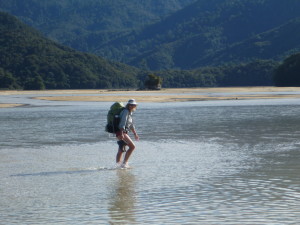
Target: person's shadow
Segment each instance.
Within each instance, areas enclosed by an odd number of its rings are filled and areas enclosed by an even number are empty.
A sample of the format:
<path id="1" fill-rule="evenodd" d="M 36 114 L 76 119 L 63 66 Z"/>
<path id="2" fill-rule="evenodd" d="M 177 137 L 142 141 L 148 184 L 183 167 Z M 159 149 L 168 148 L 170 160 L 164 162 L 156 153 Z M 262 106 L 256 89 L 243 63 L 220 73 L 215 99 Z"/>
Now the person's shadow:
<path id="1" fill-rule="evenodd" d="M 131 224 L 135 223 L 135 202 L 136 198 L 135 185 L 135 177 L 130 171 L 126 170 L 117 170 L 117 179 L 112 187 L 112 193 L 110 205 L 108 209 L 110 216 L 110 224 Z"/>

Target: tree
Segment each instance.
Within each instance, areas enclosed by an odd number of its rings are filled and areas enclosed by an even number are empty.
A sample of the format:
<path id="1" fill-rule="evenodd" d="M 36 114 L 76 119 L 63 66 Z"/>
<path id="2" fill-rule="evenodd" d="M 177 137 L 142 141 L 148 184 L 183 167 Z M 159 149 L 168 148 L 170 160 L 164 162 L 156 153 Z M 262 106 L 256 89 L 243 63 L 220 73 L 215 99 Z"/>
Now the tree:
<path id="1" fill-rule="evenodd" d="M 147 79 L 146 79 L 144 84 L 147 89 L 156 90 L 160 90 L 162 86 L 162 78 L 154 74 L 148 74 L 148 75 Z"/>
<path id="2" fill-rule="evenodd" d="M 45 89 L 45 86 L 43 80 L 41 76 L 37 74 L 34 74 L 34 77 L 31 77 L 26 80 L 24 88 L 26 90 L 41 90 Z"/>
<path id="3" fill-rule="evenodd" d="M 17 86 L 16 80 L 11 73 L 6 71 L 2 68 L 0 68 L 0 88 L 11 89 L 12 89 L 18 88 L 18 84 Z"/>

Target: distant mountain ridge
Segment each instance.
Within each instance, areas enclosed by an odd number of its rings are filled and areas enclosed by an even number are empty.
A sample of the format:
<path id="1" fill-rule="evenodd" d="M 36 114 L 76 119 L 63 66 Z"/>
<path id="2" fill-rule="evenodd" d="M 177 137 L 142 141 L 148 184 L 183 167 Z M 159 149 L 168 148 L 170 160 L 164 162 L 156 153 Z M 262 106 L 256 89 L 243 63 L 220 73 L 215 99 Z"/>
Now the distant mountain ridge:
<path id="1" fill-rule="evenodd" d="M 225 63 L 237 63 L 248 62 L 255 59 L 274 60 L 281 60 L 290 53 L 299 51 L 298 31 L 300 27 L 298 21 L 300 9 L 300 0 L 180 0 L 129 0 L 125 2 L 121 0 L 106 1 L 102 0 L 49 0 L 45 1 L 33 0 L 11 0 L 0 2 L 0 9 L 8 11 L 30 24 L 39 29 L 49 37 L 58 40 L 62 43 L 82 51 L 94 53 L 103 57 L 132 65 L 147 70 L 186 69 L 194 69 L 204 66 L 213 66 Z M 290 34 L 293 28 L 296 34 Z"/>
<path id="2" fill-rule="evenodd" d="M 248 61 L 254 58 L 273 59 L 283 59 L 287 52 L 297 51 L 300 40 L 294 45 L 290 44 L 289 49 L 280 50 L 280 45 L 274 45 L 266 52 L 265 48 L 256 52 L 265 51 L 265 55 L 261 58 L 261 54 L 251 55 L 247 55 L 248 49 L 252 47 L 246 45 L 249 39 L 263 36 L 272 30 L 278 33 L 286 31 L 282 27 L 290 21 L 299 18 L 300 5 L 300 1 L 292 0 L 280 1 L 282 0 L 254 0 L 250 1 L 234 0 L 214 0 L 208 1 L 204 0 L 200 0 L 195 3 L 179 11 L 162 21 L 151 26 L 145 27 L 139 34 L 121 38 L 124 41 L 118 45 L 114 43 L 105 46 L 104 51 L 111 52 L 110 49 L 119 48 L 123 46 L 128 46 L 127 51 L 119 51 L 125 55 L 121 58 L 127 63 L 141 67 L 150 68 L 156 70 L 173 68 L 184 69 L 190 69 L 220 63 L 235 61 L 235 62 Z M 223 57 L 221 62 L 212 61 L 221 51 L 223 55 L 233 56 L 227 58 Z M 230 52 L 239 44 L 240 50 L 243 54 L 241 58 L 236 52 Z M 282 37 L 282 44 L 286 41 L 284 33 L 276 35 Z M 269 36 L 271 44 L 273 37 Z"/>
<path id="3" fill-rule="evenodd" d="M 0 9 L 16 16 L 24 22 L 41 31 L 50 38 L 58 41 L 63 44 L 66 44 L 72 47 L 85 47 L 71 40 L 76 39 L 79 43 L 83 39 L 88 42 L 96 36 L 106 36 L 101 39 L 111 38 L 117 33 L 143 26 L 150 23 L 153 23 L 197 0 L 125 0 L 109 0 L 48 0 L 44 1 L 38 0 L 10 0 L 8 1 L 0 1 Z M 88 49 L 78 49 L 80 50 L 89 50 Z"/>

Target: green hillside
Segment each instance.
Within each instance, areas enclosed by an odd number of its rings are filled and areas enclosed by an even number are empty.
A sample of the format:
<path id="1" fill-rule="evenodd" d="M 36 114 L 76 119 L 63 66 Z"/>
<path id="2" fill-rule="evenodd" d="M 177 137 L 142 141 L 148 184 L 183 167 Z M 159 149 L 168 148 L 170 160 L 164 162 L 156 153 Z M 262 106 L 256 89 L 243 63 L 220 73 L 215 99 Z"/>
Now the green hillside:
<path id="1" fill-rule="evenodd" d="M 56 43 L 45 38 L 39 33 L 8 14 L 0 12 L 0 88 L 44 89 L 79 88 L 122 88 L 135 87 L 139 84 L 136 78 L 137 70 L 131 67 L 122 64 L 109 62 L 97 56 L 89 54 L 82 53 Z"/>
<path id="2" fill-rule="evenodd" d="M 162 21 L 151 26 L 146 27 L 141 31 L 124 37 L 118 42 L 113 42 L 109 45 L 103 47 L 98 54 L 108 55 L 112 53 L 118 56 L 123 53 L 122 60 L 125 62 L 143 68 L 148 68 L 157 70 L 170 68 L 189 69 L 203 66 L 220 64 L 226 62 L 243 62 L 255 59 L 272 59 L 276 60 L 284 58 L 288 52 L 298 51 L 300 39 L 289 43 L 285 43 L 290 27 L 300 31 L 299 23 L 293 21 L 300 17 L 300 1 L 296 0 L 288 0 L 284 1 L 280 0 L 253 0 L 249 1 L 239 0 L 214 0 L 208 1 L 204 0 L 200 0 L 195 3 L 174 14 Z M 271 43 L 270 48 L 267 48 L 258 40 L 261 36 L 264 43 Z M 252 38 L 256 43 L 256 52 L 252 50 L 253 45 L 248 40 Z M 119 55 L 117 50 L 122 48 L 122 46 L 129 46 L 126 50 L 122 50 Z M 272 31 L 276 32 L 276 37 L 271 36 Z M 223 55 L 219 60 L 214 58 Z M 282 44 L 286 46 L 282 48 Z"/>
<path id="3" fill-rule="evenodd" d="M 116 62 L 112 62 L 91 54 L 83 53 L 50 40 L 46 38 L 39 32 L 6 13 L 0 13 L 0 88 L 41 89 L 94 88 L 130 88 L 141 87 L 149 73 L 159 75 L 163 80 L 163 87 L 200 87 L 223 86 L 252 86 L 273 85 L 273 72 L 277 67 L 280 61 L 295 52 L 299 51 L 299 23 L 298 12 L 300 1 L 288 0 L 284 4 L 278 0 L 255 0 L 251 1 L 233 0 L 214 0 L 208 1 L 200 0 L 160 21 L 151 25 L 139 28 L 130 31 L 130 27 L 114 25 L 98 30 L 98 26 L 89 26 L 85 23 L 96 18 L 82 13 L 84 2 L 77 0 L 50 0 L 43 3 L 45 11 L 40 8 L 42 2 L 35 0 L 27 0 L 35 5 L 24 4 L 23 20 L 31 18 L 33 22 L 43 24 L 52 32 L 59 34 L 69 42 L 87 51 L 95 52 L 106 57 L 135 65 L 143 69 L 142 71 L 130 66 Z M 65 10 L 68 2 L 78 3 L 78 9 L 75 4 L 65 24 L 58 19 L 53 20 L 51 12 L 61 16 L 67 15 Z M 0 2 L 1 6 L 15 3 L 14 7 L 21 11 L 20 1 L 13 0 L 8 2 Z M 67 33 L 76 26 L 81 27 L 85 32 L 71 32 L 69 37 Z M 285 80 L 284 75 L 278 75 L 278 71 L 284 71 L 277 69 L 276 76 L 281 82 Z M 113 18 L 105 14 L 108 22 L 103 24 L 113 24 Z M 106 1 L 107 6 L 116 7 Z M 82 20 L 83 14 L 88 19 Z M 112 11 L 117 12 L 118 7 Z M 86 12 L 91 12 L 89 7 Z M 289 84 L 293 83 L 290 78 Z"/>
<path id="4" fill-rule="evenodd" d="M 92 88 L 128 88 L 141 87 L 149 73 L 154 73 L 163 78 L 163 87 L 201 87 L 224 86 L 248 86 L 273 85 L 272 77 L 274 68 L 279 64 L 269 60 L 258 60 L 247 63 L 237 64 L 231 64 L 215 67 L 205 67 L 200 69 L 180 71 L 182 70 L 148 71 L 140 71 L 135 68 L 116 62 L 110 62 L 94 55 L 79 52 L 51 41 L 45 38 L 37 31 L 22 23 L 14 17 L 5 13 L 0 13 L 0 48 L 1 52 L 0 59 L 0 88 L 3 89 L 71 89 Z"/>
<path id="5" fill-rule="evenodd" d="M 39 30 L 48 37 L 78 50 L 87 51 L 91 52 L 92 50 L 96 49 L 104 43 L 119 36 L 128 30 L 143 26 L 147 24 L 157 22 L 162 18 L 197 0 L 129 0 L 125 1 L 121 0 L 44 0 L 10 0 L 8 1 L 0 1 L 0 9 L 16 16 L 24 22 L 33 27 Z"/>
<path id="6" fill-rule="evenodd" d="M 125 2 L 121 0 L 108 1 L 104 0 L 49 0 L 45 1 L 35 0 L 11 0 L 9 1 L 0 1 L 0 9 L 11 13 L 41 31 L 50 38 L 56 40 L 63 44 L 81 51 L 93 53 L 103 57 L 135 66 L 147 70 L 175 70 L 182 69 L 187 70 L 196 69 L 203 66 L 218 66 L 225 63 L 247 63 L 257 59 L 266 60 L 283 60 L 288 54 L 299 51 L 299 40 L 298 36 L 300 12 L 300 0 L 185 0 L 129 0 Z M 290 35 L 293 29 L 297 34 Z"/>
<path id="7" fill-rule="evenodd" d="M 250 59 L 254 59 L 258 58 L 263 59 L 273 59 L 279 61 L 287 57 L 292 54 L 300 51 L 300 17 L 289 21 L 286 23 L 273 29 L 267 31 L 254 36 L 244 41 L 231 45 L 228 47 L 215 53 L 210 55 L 202 60 L 194 63 L 193 66 L 196 67 L 200 66 L 204 63 L 209 63 L 212 65 L 217 65 L 223 62 L 227 62 L 229 61 L 234 62 L 247 61 Z"/>

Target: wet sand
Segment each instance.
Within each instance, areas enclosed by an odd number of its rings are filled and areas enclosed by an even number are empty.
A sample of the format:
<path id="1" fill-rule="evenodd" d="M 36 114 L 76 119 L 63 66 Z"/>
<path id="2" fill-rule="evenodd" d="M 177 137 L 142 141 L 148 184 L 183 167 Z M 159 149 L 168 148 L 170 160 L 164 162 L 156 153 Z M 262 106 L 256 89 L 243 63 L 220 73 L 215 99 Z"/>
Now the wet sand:
<path id="1" fill-rule="evenodd" d="M 134 98 L 139 102 L 171 102 L 194 101 L 217 100 L 232 100 L 255 99 L 287 98 L 300 98 L 300 87 L 227 87 L 225 88 L 185 88 L 163 89 L 158 91 L 136 90 L 106 90 L 102 89 L 84 90 L 53 90 L 31 91 L 0 91 L 0 95 L 35 95 L 34 99 L 57 101 L 81 101 L 104 102 L 108 102 L 121 101 L 125 102 L 130 98 Z M 0 104 L 0 107 L 12 107 L 19 106 L 22 104 Z"/>
<path id="2" fill-rule="evenodd" d="M 10 108 L 14 107 L 23 106 L 23 104 L 4 104 L 0 103 L 0 108 Z"/>

